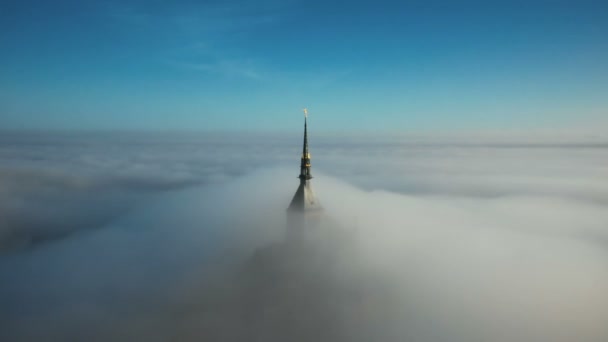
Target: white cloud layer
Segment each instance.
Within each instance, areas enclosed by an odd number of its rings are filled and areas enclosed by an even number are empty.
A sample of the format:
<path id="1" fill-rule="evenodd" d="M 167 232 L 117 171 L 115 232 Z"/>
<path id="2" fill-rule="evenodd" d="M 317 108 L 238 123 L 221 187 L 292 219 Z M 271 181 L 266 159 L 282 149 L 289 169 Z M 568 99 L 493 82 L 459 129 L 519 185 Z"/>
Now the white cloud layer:
<path id="1" fill-rule="evenodd" d="M 342 142 L 323 137 L 313 141 L 313 185 L 328 214 L 341 226 L 356 231 L 357 255 L 345 257 L 335 268 L 312 267 L 319 288 L 305 292 L 286 292 L 312 296 L 299 311 L 296 327 L 286 320 L 294 305 L 303 303 L 269 287 L 270 294 L 253 293 L 263 299 L 290 300 L 279 308 L 259 300 L 248 306 L 249 296 L 232 298 L 230 288 L 258 289 L 250 282 L 235 283 L 232 277 L 257 248 L 282 239 L 285 222 L 285 209 L 297 185 L 298 141 L 286 143 L 282 137 L 238 140 L 224 138 L 138 138 L 122 146 L 120 139 L 69 138 L 38 144 L 2 144 L 2 212 L 14 215 L 3 226 L 3 232 L 28 230 L 32 240 L 40 230 L 64 230 L 59 239 L 15 247 L 5 238 L 6 250 L 0 257 L 1 340 L 196 340 L 231 336 L 225 340 L 241 340 L 245 333 L 264 340 L 281 340 L 290 335 L 305 341 L 311 331 L 320 331 L 315 340 L 384 341 L 604 341 L 608 336 L 606 325 L 608 294 L 608 219 L 607 148 L 599 146 L 460 144 L 415 144 L 383 140 Z M 254 310 L 255 317 L 243 316 L 243 310 Z M 286 278 L 297 284 L 297 275 Z"/>

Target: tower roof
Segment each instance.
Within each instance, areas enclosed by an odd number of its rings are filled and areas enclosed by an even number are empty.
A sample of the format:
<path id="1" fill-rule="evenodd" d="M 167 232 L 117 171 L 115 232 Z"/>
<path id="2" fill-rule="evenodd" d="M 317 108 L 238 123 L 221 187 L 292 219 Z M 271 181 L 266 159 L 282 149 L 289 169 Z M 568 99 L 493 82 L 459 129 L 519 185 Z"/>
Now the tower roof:
<path id="1" fill-rule="evenodd" d="M 305 182 L 309 184 L 304 184 L 301 182 L 290 204 L 289 209 L 290 210 L 305 211 L 322 209 L 317 200 L 315 195 L 310 186 L 309 182 Z"/>

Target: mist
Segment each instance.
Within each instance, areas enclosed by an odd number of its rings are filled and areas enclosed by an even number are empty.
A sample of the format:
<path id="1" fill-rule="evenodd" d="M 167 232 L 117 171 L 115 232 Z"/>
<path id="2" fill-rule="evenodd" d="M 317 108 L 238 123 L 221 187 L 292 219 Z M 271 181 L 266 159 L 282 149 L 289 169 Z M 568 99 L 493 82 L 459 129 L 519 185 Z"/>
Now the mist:
<path id="1" fill-rule="evenodd" d="M 327 227 L 347 231 L 348 238 L 330 241 L 300 252 L 285 247 L 286 209 L 296 189 L 301 139 L 283 135 L 253 136 L 194 134 L 20 134 L 4 134 L 0 140 L 0 339 L 4 341 L 53 340 L 165 340 L 422 341 L 604 341 L 608 336 L 608 186 L 608 146 L 597 141 L 525 140 L 488 141 L 474 136 L 470 140 L 440 138 L 311 136 L 314 189 L 325 210 Z"/>

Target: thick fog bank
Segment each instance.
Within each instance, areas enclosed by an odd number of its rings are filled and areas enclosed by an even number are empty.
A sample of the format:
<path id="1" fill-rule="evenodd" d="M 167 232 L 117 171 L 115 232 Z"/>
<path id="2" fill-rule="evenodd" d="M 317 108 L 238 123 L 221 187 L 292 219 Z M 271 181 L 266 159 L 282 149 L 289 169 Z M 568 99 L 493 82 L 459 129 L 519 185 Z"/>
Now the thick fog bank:
<path id="1" fill-rule="evenodd" d="M 222 183 L 249 173 L 253 170 L 277 165 L 297 167 L 301 144 L 300 134 L 286 135 L 163 133 L 3 133 L 0 137 L 0 253 L 36 246 L 40 243 L 64 238 L 75 232 L 104 227 L 155 196 L 166 192 L 200 185 Z M 535 136 L 490 138 L 486 136 L 446 137 L 424 136 L 420 137 L 340 136 L 316 135 L 313 129 L 310 137 L 313 156 L 313 172 L 320 170 L 367 190 L 381 189 L 410 195 L 467 197 L 538 196 L 592 201 L 604 205 L 608 203 L 608 147 L 597 137 L 585 140 L 559 137 L 541 139 Z"/>
<path id="2" fill-rule="evenodd" d="M 342 183 L 332 190 L 329 179 L 319 179 L 318 186 L 326 191 L 324 198 L 331 212 L 358 228 L 364 258 L 400 287 L 405 303 L 404 316 L 411 319 L 402 323 L 416 340 L 443 341 L 514 341 L 600 341 L 608 337 L 608 330 L 603 323 L 608 316 L 608 309 L 604 304 L 608 299 L 608 212 L 605 206 L 591 202 L 532 196 L 521 196 L 486 199 L 408 196 L 382 191 L 362 192 Z"/>
<path id="3" fill-rule="evenodd" d="M 0 258 L 0 341 L 70 340 L 129 341 L 205 340 L 430 341 L 606 341 L 607 337 L 608 295 L 608 150 L 598 147 L 563 147 L 427 145 L 345 142 L 319 138 L 313 146 L 313 186 L 330 220 L 329 227 L 351 230 L 354 242 L 333 241 L 297 253 L 282 244 L 286 223 L 285 210 L 297 186 L 298 141 L 285 145 L 279 139 L 229 143 L 225 140 L 141 142 L 124 144 L 106 139 L 82 145 L 88 139 L 72 137 L 69 143 L 1 144 L 2 231 L 45 230 L 64 233 L 44 243 L 15 246 L 14 238 Z"/>
<path id="4" fill-rule="evenodd" d="M 154 133 L 5 133 L 0 136 L 0 253 L 34 246 L 40 243 L 64 238 L 75 232 L 103 227 L 154 196 L 170 191 L 206 184 L 220 183 L 246 173 L 252 170 L 289 156 L 289 152 L 276 153 L 278 146 L 285 145 L 281 137 L 270 139 L 255 138 L 255 144 L 249 145 L 237 136 Z"/>

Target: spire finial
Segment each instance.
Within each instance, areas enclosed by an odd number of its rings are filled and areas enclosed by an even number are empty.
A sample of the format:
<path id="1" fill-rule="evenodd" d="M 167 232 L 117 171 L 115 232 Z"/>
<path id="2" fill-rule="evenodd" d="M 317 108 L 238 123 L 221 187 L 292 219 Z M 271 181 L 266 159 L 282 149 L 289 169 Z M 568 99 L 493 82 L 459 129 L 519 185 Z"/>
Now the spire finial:
<path id="1" fill-rule="evenodd" d="M 308 114 L 308 110 L 307 108 L 303 108 L 302 110 L 304 113 L 305 118 L 307 118 Z"/>

